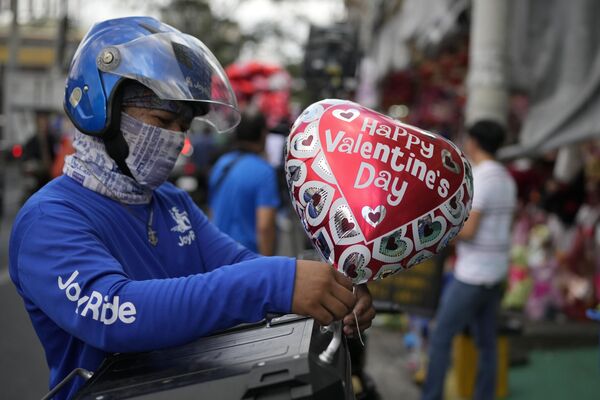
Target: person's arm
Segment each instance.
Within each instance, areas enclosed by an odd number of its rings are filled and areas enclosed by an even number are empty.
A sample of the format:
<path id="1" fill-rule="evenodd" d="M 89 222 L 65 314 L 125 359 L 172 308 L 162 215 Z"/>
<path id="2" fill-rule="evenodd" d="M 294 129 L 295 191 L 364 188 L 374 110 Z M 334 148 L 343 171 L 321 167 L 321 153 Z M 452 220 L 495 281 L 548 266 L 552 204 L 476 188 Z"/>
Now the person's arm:
<path id="1" fill-rule="evenodd" d="M 180 345 L 205 335 L 243 323 L 259 321 L 268 313 L 295 313 L 312 316 L 320 322 L 326 324 L 347 314 L 355 302 L 351 290 L 351 281 L 325 263 L 301 261 L 285 257 L 257 257 L 230 265 L 223 265 L 210 272 L 172 278 L 132 280 L 126 271 L 135 268 L 144 269 L 144 265 L 123 265 L 114 257 L 85 218 L 75 210 L 59 205 L 51 205 L 27 214 L 19 219 L 11 245 L 11 275 L 21 295 L 34 304 L 60 328 L 86 343 L 107 352 L 139 352 Z M 247 253 L 243 251 L 234 255 L 233 259 Z"/>
<path id="2" fill-rule="evenodd" d="M 480 223 L 482 215 L 489 206 L 496 188 L 494 187 L 495 183 L 484 177 L 480 173 L 474 172 L 473 177 L 473 186 L 472 207 L 468 218 L 465 222 L 462 229 L 457 236 L 457 240 L 467 241 L 471 240 L 476 236 Z"/>
<path id="3" fill-rule="evenodd" d="M 265 165 L 262 174 L 256 176 L 256 237 L 258 252 L 264 255 L 274 255 L 276 239 L 276 226 L 275 222 L 277 209 L 281 203 L 278 187 L 278 183 L 275 171 L 270 165 Z"/>
<path id="4" fill-rule="evenodd" d="M 291 312 L 302 315 L 308 315 L 314 318 L 322 325 L 328 325 L 331 321 L 342 319 L 352 308 L 356 299 L 352 293 L 352 283 L 349 279 L 326 263 L 303 260 L 297 260 L 295 268 L 294 287 L 291 303 Z M 282 257 L 261 257 L 250 251 L 217 229 L 198 208 L 191 204 L 192 216 L 195 225 L 199 228 L 200 243 L 206 270 L 215 270 L 229 262 L 237 262 L 254 259 L 261 260 L 278 259 Z M 360 329 L 367 329 L 364 320 L 368 320 L 370 325 L 371 318 L 367 312 L 366 317 L 359 316 Z M 242 267 L 247 263 L 241 262 L 238 266 Z"/>
<path id="5" fill-rule="evenodd" d="M 466 220 L 462 229 L 457 236 L 457 240 L 469 240 L 473 238 L 477 232 L 481 216 L 481 212 L 477 210 L 471 210 L 468 219 Z"/>
<path id="6" fill-rule="evenodd" d="M 257 208 L 256 217 L 256 229 L 257 245 L 259 253 L 266 256 L 270 256 L 274 254 L 275 248 L 275 242 L 276 228 L 275 224 L 276 212 L 276 208 L 264 207 Z"/>
<path id="7" fill-rule="evenodd" d="M 94 230 L 79 213 L 65 207 L 50 207 L 42 212 L 36 212 L 19 221 L 20 238 L 11 249 L 13 263 L 17 266 L 14 278 L 21 293 L 28 298 L 61 328 L 88 344 L 108 352 L 130 352 L 151 350 L 182 344 L 204 335 L 242 323 L 261 320 L 267 312 L 286 313 L 291 311 L 296 269 L 296 260 L 284 257 L 256 258 L 218 268 L 211 272 L 167 279 L 131 280 L 125 268 L 139 268 L 131 265 L 125 267 L 113 257 Z M 228 258 L 233 260 L 245 253 L 241 252 Z"/>

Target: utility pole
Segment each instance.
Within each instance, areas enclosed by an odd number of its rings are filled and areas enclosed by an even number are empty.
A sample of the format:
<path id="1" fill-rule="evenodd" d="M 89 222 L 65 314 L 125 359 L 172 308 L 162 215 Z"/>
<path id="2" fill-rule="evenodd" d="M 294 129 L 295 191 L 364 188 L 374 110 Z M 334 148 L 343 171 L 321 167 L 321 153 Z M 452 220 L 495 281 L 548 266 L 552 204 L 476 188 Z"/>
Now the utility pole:
<path id="1" fill-rule="evenodd" d="M 57 4 L 58 11 L 57 16 L 57 30 L 54 65 L 56 70 L 61 72 L 64 68 L 68 35 L 69 26 L 68 9 L 68 0 L 60 0 Z"/>
<path id="2" fill-rule="evenodd" d="M 492 119 L 506 126 L 508 106 L 507 69 L 507 44 L 508 12 L 509 2 L 505 0 L 473 0 L 471 15 L 470 56 L 467 89 L 466 124 L 467 126 L 481 119 Z"/>
<path id="3" fill-rule="evenodd" d="M 0 222 L 4 214 L 4 202 L 6 190 L 6 176 L 7 172 L 6 163 L 6 156 L 5 151 L 8 151 L 7 141 L 7 137 L 13 134 L 11 120 L 9 116 L 10 110 L 8 93 L 10 93 L 9 87 L 10 77 L 13 72 L 16 69 L 19 44 L 18 17 L 18 0 L 10 0 L 10 8 L 12 13 L 11 32 L 10 30 L 8 59 L 3 69 L 2 96 L 2 121 L 0 139 Z"/>
<path id="4" fill-rule="evenodd" d="M 17 69 L 18 61 L 18 54 L 20 39 L 18 17 L 18 0 L 10 0 L 10 8 L 12 13 L 12 17 L 9 41 L 8 44 L 8 58 L 3 73 L 3 101 L 2 148 L 6 147 L 7 139 L 14 136 L 10 115 L 10 99 L 9 95 L 11 92 L 11 78 Z"/>

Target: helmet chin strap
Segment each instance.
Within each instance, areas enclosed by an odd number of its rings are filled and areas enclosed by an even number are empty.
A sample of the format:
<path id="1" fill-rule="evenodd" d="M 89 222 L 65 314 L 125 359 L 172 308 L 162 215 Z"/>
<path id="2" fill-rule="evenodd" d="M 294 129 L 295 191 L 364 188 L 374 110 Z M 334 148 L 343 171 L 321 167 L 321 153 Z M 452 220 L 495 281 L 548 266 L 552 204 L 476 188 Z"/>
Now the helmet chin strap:
<path id="1" fill-rule="evenodd" d="M 125 161 L 129 153 L 129 147 L 125 140 L 121 131 L 121 117 L 122 89 L 118 88 L 113 99 L 111 109 L 111 120 L 110 125 L 103 136 L 103 138 L 107 154 L 114 160 L 122 173 L 134 179 L 132 174 Z"/>
<path id="2" fill-rule="evenodd" d="M 125 161 L 129 153 L 129 149 L 127 144 L 120 130 L 116 128 L 115 133 L 111 132 L 109 134 L 104 140 L 105 146 L 107 153 L 116 163 L 118 167 L 123 174 L 128 176 L 134 179 Z"/>

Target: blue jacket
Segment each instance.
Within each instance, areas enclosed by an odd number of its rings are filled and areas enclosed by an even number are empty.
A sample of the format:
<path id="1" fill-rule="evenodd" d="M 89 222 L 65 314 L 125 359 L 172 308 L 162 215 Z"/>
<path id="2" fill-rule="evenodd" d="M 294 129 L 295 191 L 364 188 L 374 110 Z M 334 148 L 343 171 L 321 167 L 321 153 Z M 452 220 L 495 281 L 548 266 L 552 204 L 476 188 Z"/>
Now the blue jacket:
<path id="1" fill-rule="evenodd" d="M 50 388 L 78 366 L 94 371 L 108 353 L 145 351 L 183 344 L 204 335 L 245 322 L 259 321 L 268 312 L 290 312 L 295 276 L 295 259 L 280 257 L 260 257 L 241 246 L 213 226 L 187 195 L 170 184 L 165 184 L 155 191 L 153 202 L 153 229 L 157 232 L 158 244 L 152 247 L 147 236 L 148 206 L 126 206 L 90 190 L 68 177 L 63 176 L 51 182 L 29 199 L 16 218 L 10 240 L 10 275 L 24 303 L 45 351 L 50 371 Z M 56 398 L 66 398 L 74 394 L 82 383 L 79 378 Z"/>

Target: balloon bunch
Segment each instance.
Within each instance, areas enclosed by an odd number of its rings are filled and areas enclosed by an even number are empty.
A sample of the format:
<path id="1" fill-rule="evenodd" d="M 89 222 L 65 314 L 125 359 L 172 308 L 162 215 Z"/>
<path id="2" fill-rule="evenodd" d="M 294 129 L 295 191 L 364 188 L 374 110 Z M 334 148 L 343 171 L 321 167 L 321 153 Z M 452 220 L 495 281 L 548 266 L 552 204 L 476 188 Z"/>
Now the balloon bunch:
<path id="1" fill-rule="evenodd" d="M 267 119 L 267 124 L 269 128 L 274 128 L 283 121 L 288 121 L 290 116 L 289 101 L 291 86 L 291 78 L 288 72 L 280 66 L 256 61 L 248 61 L 250 62 L 237 63 L 229 65 L 225 70 L 239 103 L 240 108 L 243 109 L 251 105 L 257 106 Z"/>

